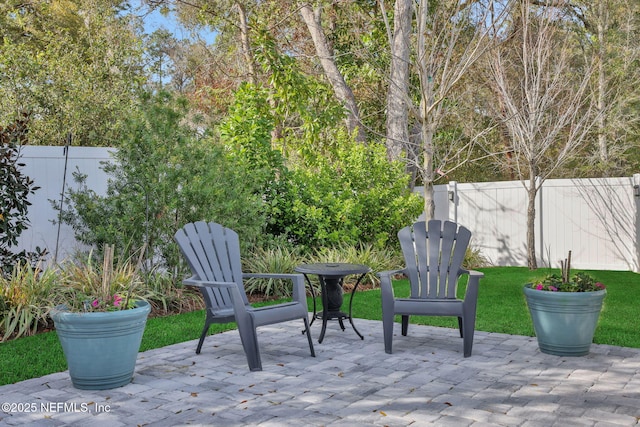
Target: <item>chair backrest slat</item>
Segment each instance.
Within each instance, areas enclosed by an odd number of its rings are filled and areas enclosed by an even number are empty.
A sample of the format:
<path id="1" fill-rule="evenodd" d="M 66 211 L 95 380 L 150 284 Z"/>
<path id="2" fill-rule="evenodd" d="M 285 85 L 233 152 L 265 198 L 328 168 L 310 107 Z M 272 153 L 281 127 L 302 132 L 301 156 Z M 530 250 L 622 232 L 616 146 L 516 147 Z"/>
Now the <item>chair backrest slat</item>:
<path id="1" fill-rule="evenodd" d="M 420 267 L 424 270 L 428 271 L 428 280 L 422 283 L 423 292 L 421 295 L 430 298 L 438 298 L 439 294 L 440 274 L 441 247 L 442 239 L 440 225 L 439 221 L 429 221 L 427 225 L 428 233 L 423 237 L 427 240 L 428 254 L 424 257 L 417 250 L 417 256 L 421 263 Z M 422 234 L 415 237 L 422 239 Z"/>
<path id="2" fill-rule="evenodd" d="M 453 251 L 458 244 L 457 240 L 457 225 L 452 222 L 446 221 L 443 225 L 441 241 L 441 253 L 439 285 L 439 295 L 442 295 L 446 298 L 455 298 L 456 286 L 455 282 L 460 265 L 455 266 L 454 263 Z"/>
<path id="3" fill-rule="evenodd" d="M 200 280 L 218 282 L 234 282 L 238 285 L 245 304 L 249 304 L 243 286 L 239 239 L 237 233 L 230 229 L 213 222 L 200 221 L 187 224 L 175 233 L 175 238 L 193 274 Z M 206 288 L 204 294 L 208 304 L 213 310 L 220 308 L 231 308 L 229 293 L 220 289 Z"/>
<path id="4" fill-rule="evenodd" d="M 414 235 L 411 227 L 405 227 L 398 232 L 398 236 L 405 261 L 405 270 L 410 282 L 411 292 L 411 298 L 418 297 L 421 293 L 420 284 L 426 281 L 426 277 L 425 279 L 418 277 L 419 274 L 426 273 L 419 269 L 416 257 L 416 253 L 422 250 L 414 248 Z M 420 245 L 421 241 L 426 245 L 426 230 L 424 231 L 425 239 L 416 239 L 418 243 L 415 244 Z M 419 223 L 415 230 L 419 230 L 420 226 Z M 426 253 L 426 247 L 423 249 Z"/>
<path id="5" fill-rule="evenodd" d="M 423 221 L 417 222 L 411 226 L 403 228 L 398 234 L 406 265 L 406 271 L 411 284 L 411 298 L 434 299 L 442 298 L 451 299 L 456 297 L 457 280 L 472 233 L 464 227 L 448 221 L 431 220 L 427 223 Z"/>

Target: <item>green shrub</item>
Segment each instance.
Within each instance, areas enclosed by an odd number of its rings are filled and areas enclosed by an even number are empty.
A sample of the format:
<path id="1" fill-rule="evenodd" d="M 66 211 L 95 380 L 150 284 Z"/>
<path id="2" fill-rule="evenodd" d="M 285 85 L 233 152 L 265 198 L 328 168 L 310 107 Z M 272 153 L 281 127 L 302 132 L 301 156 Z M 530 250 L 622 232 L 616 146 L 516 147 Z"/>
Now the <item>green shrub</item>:
<path id="1" fill-rule="evenodd" d="M 408 178 L 401 163 L 388 163 L 384 146 L 380 144 L 363 145 L 345 136 L 334 142 L 336 147 L 334 157 L 314 159 L 316 163 L 297 168 L 286 176 L 266 195 L 269 223 L 267 229 L 273 235 L 284 235 L 295 244 L 308 248 L 331 246 L 341 244 L 354 245 L 365 242 L 380 247 L 395 243 L 398 230 L 415 219 L 422 211 L 423 203 L 419 196 L 410 192 L 407 187 Z"/>
<path id="2" fill-rule="evenodd" d="M 10 275 L 14 266 L 19 263 L 29 262 L 33 264 L 47 252 L 37 247 L 35 252 L 21 251 L 16 253 L 11 249 L 18 244 L 18 238 L 29 225 L 28 210 L 31 204 L 28 200 L 29 195 L 33 194 L 39 187 L 35 186 L 33 180 L 22 173 L 21 168 L 24 164 L 20 163 L 20 146 L 27 143 L 27 132 L 28 116 L 24 114 L 24 117 L 5 127 L 0 126 L 0 201 L 0 261 L 0 274 L 6 276 Z"/>
<path id="3" fill-rule="evenodd" d="M 185 125 L 187 109 L 185 104 L 162 93 L 148 99 L 143 114 L 129 118 L 126 135 L 114 155 L 114 162 L 103 165 L 103 169 L 111 176 L 106 195 L 100 197 L 85 186 L 68 191 L 69 207 L 63 212 L 62 220 L 72 226 L 79 241 L 100 249 L 107 242 L 116 244 L 117 253 L 125 257 L 146 244 L 147 250 L 145 266 L 150 270 L 155 262 L 163 264 L 167 271 L 174 271 L 183 262 L 173 238 L 175 231 L 186 223 L 201 220 L 216 221 L 240 233 L 242 244 L 249 245 L 261 237 L 264 221 L 260 191 L 260 182 L 250 168 L 228 155 L 225 149 L 212 137 L 202 136 Z M 83 182 L 84 176 L 74 173 L 76 180 Z"/>
<path id="4" fill-rule="evenodd" d="M 294 79 L 295 70 L 272 70 L 278 77 L 274 94 L 269 89 L 246 84 L 237 90 L 227 118 L 218 128 L 221 138 L 229 150 L 229 155 L 240 164 L 251 168 L 265 202 L 264 209 L 268 239 L 287 242 L 304 250 L 343 243 L 353 245 L 363 242 L 382 247 L 394 241 L 397 230 L 417 217 L 422 210 L 423 203 L 419 196 L 408 191 L 408 177 L 402 163 L 388 163 L 385 145 L 376 143 L 364 144 L 357 142 L 341 128 L 336 109 L 321 99 L 316 99 L 324 108 L 310 109 L 319 113 L 309 116 L 307 105 L 318 87 L 311 81 Z M 288 64 L 287 57 L 271 56 L 268 40 L 264 40 L 263 60 L 267 62 L 281 60 Z M 293 123 L 298 123 L 302 131 L 294 138 Z M 278 104 L 277 100 L 284 97 L 291 101 L 283 105 Z M 292 91 L 301 91 L 309 96 L 293 96 Z M 271 97 L 276 97 L 276 107 L 272 108 Z M 287 126 L 282 126 L 285 116 Z M 274 139 L 274 132 L 281 136 Z"/>

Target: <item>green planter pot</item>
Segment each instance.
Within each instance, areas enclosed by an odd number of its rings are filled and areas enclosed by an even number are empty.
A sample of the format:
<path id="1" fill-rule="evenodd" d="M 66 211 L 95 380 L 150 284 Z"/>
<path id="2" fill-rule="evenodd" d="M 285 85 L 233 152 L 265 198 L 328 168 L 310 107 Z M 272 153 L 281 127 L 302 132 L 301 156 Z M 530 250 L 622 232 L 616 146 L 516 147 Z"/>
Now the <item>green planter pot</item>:
<path id="1" fill-rule="evenodd" d="M 590 292 L 555 292 L 535 290 L 529 284 L 524 287 L 524 292 L 533 323 L 540 351 L 544 353 L 561 356 L 583 356 L 589 353 L 590 348 L 604 299 L 606 295 L 606 290 Z"/>
<path id="2" fill-rule="evenodd" d="M 136 308 L 118 311 L 78 313 L 65 311 L 63 306 L 52 309 L 51 316 L 64 352 L 73 386 L 79 389 L 101 390 L 114 388 L 128 384 L 132 378 L 147 318 L 152 307 L 145 301 L 137 301 Z"/>

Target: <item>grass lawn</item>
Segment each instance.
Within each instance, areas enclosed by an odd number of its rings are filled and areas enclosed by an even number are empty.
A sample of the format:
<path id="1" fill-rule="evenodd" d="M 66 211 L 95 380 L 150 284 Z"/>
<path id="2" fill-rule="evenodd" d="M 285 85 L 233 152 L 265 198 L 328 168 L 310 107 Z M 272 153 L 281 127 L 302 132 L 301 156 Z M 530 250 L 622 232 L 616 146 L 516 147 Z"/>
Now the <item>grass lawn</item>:
<path id="1" fill-rule="evenodd" d="M 482 331 L 534 336 L 533 328 L 522 291 L 523 285 L 547 274 L 550 270 L 541 269 L 533 273 L 526 268 L 510 267 L 479 268 L 485 275 L 480 284 L 476 329 Z M 594 343 L 640 348 L 640 333 L 637 325 L 640 314 L 640 275 L 632 272 L 589 271 L 595 278 L 605 284 L 608 292 L 594 338 Z M 66 370 L 66 363 L 55 332 L 49 332 L 26 337 L 0 344 L 0 385 L 8 384 Z M 148 319 L 140 351 L 157 348 L 198 338 L 204 321 L 203 310 L 178 315 Z M 381 320 L 380 290 L 357 291 L 353 305 L 353 317 Z M 457 319 L 448 317 L 427 317 L 413 316 L 411 323 L 457 328 Z M 212 325 L 210 333 L 217 333 L 235 328 L 235 324 Z M 399 281 L 395 283 L 396 295 L 401 296 L 406 289 L 406 281 Z M 380 331 L 380 343 L 382 347 L 382 325 Z M 349 300 L 349 295 L 345 294 L 345 305 Z"/>

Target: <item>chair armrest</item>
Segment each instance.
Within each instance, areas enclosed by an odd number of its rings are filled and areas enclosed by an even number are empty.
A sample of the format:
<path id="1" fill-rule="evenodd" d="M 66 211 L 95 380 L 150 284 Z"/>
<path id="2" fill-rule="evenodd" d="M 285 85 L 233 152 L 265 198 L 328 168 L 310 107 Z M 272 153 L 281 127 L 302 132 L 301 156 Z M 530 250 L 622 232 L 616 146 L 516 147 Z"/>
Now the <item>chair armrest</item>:
<path id="1" fill-rule="evenodd" d="M 383 277 L 381 276 L 388 276 L 388 277 L 399 274 L 403 274 L 405 273 L 405 269 L 399 269 L 397 270 L 390 270 L 378 272 L 376 275 L 381 278 Z"/>
<path id="2" fill-rule="evenodd" d="M 279 273 L 243 273 L 243 278 L 266 278 L 285 279 L 289 279 L 294 280 L 298 277 L 303 278 L 303 274 L 293 273 L 295 274 Z"/>
<path id="3" fill-rule="evenodd" d="M 484 277 L 484 273 L 477 271 L 473 270 L 469 270 L 468 272 L 470 276 L 477 276 L 478 278 L 482 278 Z"/>
<path id="4" fill-rule="evenodd" d="M 214 288 L 223 290 L 224 289 L 229 292 L 236 316 L 241 313 L 246 314 L 248 310 L 244 303 L 243 299 L 238 288 L 238 285 L 234 282 L 219 282 L 203 281 L 195 278 L 195 275 L 182 281 L 185 284 L 201 288 Z"/>
<path id="5" fill-rule="evenodd" d="M 380 283 L 382 296 L 383 300 L 388 298 L 393 299 L 394 295 L 392 283 L 393 276 L 406 272 L 404 268 L 399 270 L 392 270 L 382 271 L 376 274 L 380 279 Z"/>
<path id="6" fill-rule="evenodd" d="M 465 301 L 473 302 L 474 305 L 476 300 L 477 300 L 478 294 L 479 279 L 484 277 L 484 273 L 473 270 L 467 270 L 461 269 L 459 274 L 465 274 L 469 275 L 467 286 L 465 293 Z"/>
<path id="7" fill-rule="evenodd" d="M 197 276 L 193 276 L 189 278 L 182 280 L 182 283 L 188 285 L 198 287 L 226 288 L 230 288 L 234 286 L 237 287 L 237 285 L 233 282 L 219 282 L 203 281 L 195 277 Z"/>
<path id="8" fill-rule="evenodd" d="M 243 279 L 250 278 L 259 278 L 276 279 L 291 280 L 293 284 L 292 297 L 293 300 L 297 301 L 306 306 L 306 295 L 304 279 L 304 275 L 297 273 L 292 274 L 284 273 L 243 273 Z"/>

